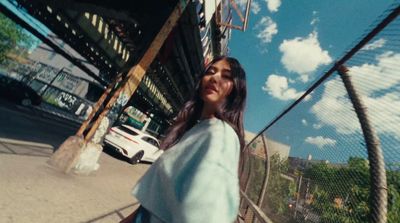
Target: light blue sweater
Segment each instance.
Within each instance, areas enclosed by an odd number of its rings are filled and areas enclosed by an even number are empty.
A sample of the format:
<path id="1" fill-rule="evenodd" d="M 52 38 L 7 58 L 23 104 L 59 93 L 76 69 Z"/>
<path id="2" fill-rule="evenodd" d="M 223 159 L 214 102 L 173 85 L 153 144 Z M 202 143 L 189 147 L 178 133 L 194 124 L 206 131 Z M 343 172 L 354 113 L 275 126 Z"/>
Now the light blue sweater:
<path id="1" fill-rule="evenodd" d="M 240 147 L 238 136 L 230 125 L 216 118 L 211 118 L 202 121 L 186 132 L 179 142 L 164 153 L 149 169 L 134 188 L 132 193 L 148 211 L 152 213 L 151 222 L 155 222 L 182 223 L 231 223 L 236 219 L 239 205 L 239 191 L 238 170 Z"/>

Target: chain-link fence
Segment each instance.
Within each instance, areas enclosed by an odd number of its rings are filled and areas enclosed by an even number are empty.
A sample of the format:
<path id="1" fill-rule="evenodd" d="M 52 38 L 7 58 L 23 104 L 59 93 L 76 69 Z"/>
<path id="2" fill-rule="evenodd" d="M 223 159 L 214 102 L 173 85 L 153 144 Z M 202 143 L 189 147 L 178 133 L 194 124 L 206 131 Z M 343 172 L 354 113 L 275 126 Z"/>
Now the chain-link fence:
<path id="1" fill-rule="evenodd" d="M 361 39 L 299 99 L 275 119 L 255 138 L 250 142 L 244 155 L 241 173 L 242 201 L 240 210 L 242 221 L 249 222 L 400 222 L 400 65 L 400 17 L 400 6 L 396 4 L 384 14 L 365 36 Z"/>
<path id="2" fill-rule="evenodd" d="M 78 77 L 68 72 L 68 68 L 59 69 L 36 61 L 29 61 L 24 64 L 19 62 L 7 59 L 0 62 L 0 71 L 11 78 L 15 79 L 24 83 L 40 95 L 42 102 L 39 106 L 34 106 L 34 108 L 42 111 L 49 112 L 62 117 L 82 122 L 91 110 L 94 103 L 86 98 L 91 92 L 88 91 L 95 89 L 100 92 L 102 88 L 96 85 L 94 87 L 92 82 Z M 98 94 L 92 99 L 98 99 Z"/>

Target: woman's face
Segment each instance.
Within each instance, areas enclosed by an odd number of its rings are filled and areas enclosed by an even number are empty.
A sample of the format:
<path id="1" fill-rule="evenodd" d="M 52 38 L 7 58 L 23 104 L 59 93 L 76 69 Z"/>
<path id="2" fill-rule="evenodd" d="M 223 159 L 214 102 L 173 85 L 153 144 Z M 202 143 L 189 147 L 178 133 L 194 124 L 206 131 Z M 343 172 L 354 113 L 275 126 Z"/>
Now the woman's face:
<path id="1" fill-rule="evenodd" d="M 217 108 L 224 102 L 227 96 L 229 96 L 233 88 L 233 79 L 231 73 L 231 69 L 229 63 L 225 60 L 220 60 L 213 64 L 209 68 L 206 72 L 201 81 L 201 97 L 204 102 L 208 107 Z"/>

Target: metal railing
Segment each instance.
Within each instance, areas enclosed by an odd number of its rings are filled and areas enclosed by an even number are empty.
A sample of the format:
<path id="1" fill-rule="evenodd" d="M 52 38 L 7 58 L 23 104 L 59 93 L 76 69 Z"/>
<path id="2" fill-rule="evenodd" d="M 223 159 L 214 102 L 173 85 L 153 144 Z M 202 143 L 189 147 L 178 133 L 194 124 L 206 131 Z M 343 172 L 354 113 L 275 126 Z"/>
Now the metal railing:
<path id="1" fill-rule="evenodd" d="M 241 174 L 242 196 L 240 210 L 240 221 L 251 222 L 400 222 L 400 79 L 398 64 L 400 64 L 400 7 L 397 3 L 383 15 L 377 24 L 341 58 L 335 63 L 298 99 L 273 120 L 248 144 L 242 157 Z"/>
<path id="2" fill-rule="evenodd" d="M 58 69 L 40 62 L 34 61 L 24 64 L 9 60 L 4 60 L 0 65 L 0 69 L 6 73 L 6 75 L 13 74 L 17 75 L 14 78 L 27 84 L 42 97 L 42 103 L 38 106 L 32 106 L 32 108 L 66 119 L 79 123 L 83 122 L 94 103 L 83 97 L 89 90 L 90 81 L 76 76 L 62 69 Z M 79 95 L 75 93 L 77 87 L 74 85 L 78 85 L 78 91 Z M 79 92 L 80 88 L 82 92 Z"/>

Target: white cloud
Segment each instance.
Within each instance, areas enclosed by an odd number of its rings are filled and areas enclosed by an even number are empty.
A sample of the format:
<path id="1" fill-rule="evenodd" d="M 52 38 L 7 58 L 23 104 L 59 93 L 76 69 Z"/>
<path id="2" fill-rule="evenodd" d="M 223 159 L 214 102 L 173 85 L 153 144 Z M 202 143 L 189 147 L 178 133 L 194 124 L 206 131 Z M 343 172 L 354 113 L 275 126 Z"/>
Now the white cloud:
<path id="1" fill-rule="evenodd" d="M 266 82 L 265 81 L 265 85 L 261 88 L 270 95 L 278 99 L 283 100 L 290 100 L 299 98 L 304 92 L 297 92 L 297 90 L 293 88 L 289 88 L 288 84 L 288 80 L 286 77 L 277 75 L 276 74 L 273 74 L 269 75 Z"/>
<path id="2" fill-rule="evenodd" d="M 311 93 L 309 94 L 304 97 L 304 101 L 308 101 L 312 99 Z"/>
<path id="3" fill-rule="evenodd" d="M 250 8 L 252 13 L 257 14 L 260 12 L 261 8 L 259 3 L 253 0 L 251 4 L 251 8 Z M 247 4 L 249 0 L 235 0 L 236 4 L 238 5 L 244 15 L 244 13 L 245 9 L 246 11 Z"/>
<path id="4" fill-rule="evenodd" d="M 238 5 L 241 10 L 242 11 L 246 9 L 247 3 L 249 0 L 235 0 L 234 2 Z M 250 3 L 253 4 L 253 3 L 254 2 Z"/>
<path id="5" fill-rule="evenodd" d="M 308 81 L 308 77 L 310 73 L 314 71 L 320 66 L 329 64 L 333 60 L 329 55 L 328 51 L 322 49 L 318 40 L 318 35 L 316 31 L 313 31 L 307 38 L 298 37 L 288 40 L 284 40 L 279 47 L 279 50 L 283 53 L 281 61 L 285 68 L 290 72 L 294 72 L 299 74 L 302 81 Z"/>
<path id="6" fill-rule="evenodd" d="M 244 9 L 246 7 L 248 0 L 235 0 L 235 2 L 240 8 Z"/>
<path id="7" fill-rule="evenodd" d="M 308 124 L 306 120 L 304 119 L 301 120 L 301 121 L 304 126 L 307 126 Z"/>
<path id="8" fill-rule="evenodd" d="M 400 86 L 400 76 L 395 65 L 400 63 L 400 53 L 387 52 L 377 56 L 375 65 L 368 63 L 358 66 L 349 67 L 349 73 L 357 91 L 359 92 L 364 103 L 367 108 L 368 114 L 373 125 L 379 134 L 389 134 L 400 139 L 400 102 L 400 92 L 394 88 Z M 337 132 L 343 134 L 352 134 L 361 132 L 360 125 L 342 82 L 340 78 L 336 77 L 335 79 L 329 81 L 324 84 L 325 88 L 320 100 L 312 106 L 311 111 L 316 117 L 319 123 L 334 127 Z"/>
<path id="9" fill-rule="evenodd" d="M 303 83 L 307 83 L 309 80 L 309 75 L 307 74 L 301 74 L 299 78 Z"/>
<path id="10" fill-rule="evenodd" d="M 316 117 L 319 123 L 335 127 L 337 132 L 344 134 L 349 134 L 354 132 L 359 129 L 358 119 L 352 111 L 352 105 L 348 99 L 346 91 L 339 77 L 338 77 L 333 80 L 329 81 L 324 84 L 325 88 L 320 101 L 312 106 L 311 111 Z"/>
<path id="11" fill-rule="evenodd" d="M 326 137 L 321 136 L 318 136 L 314 137 L 307 137 L 305 140 L 305 142 L 312 144 L 318 147 L 319 148 L 323 148 L 325 146 L 334 146 L 336 144 L 336 140 Z"/>
<path id="12" fill-rule="evenodd" d="M 310 23 L 311 26 L 312 24 L 312 26 L 316 24 L 318 21 L 319 23 L 319 18 L 315 16 L 319 13 L 317 11 L 313 11 L 312 13 L 313 17 Z"/>
<path id="13" fill-rule="evenodd" d="M 251 10 L 254 14 L 258 14 L 260 12 L 261 8 L 259 3 L 254 1 L 253 1 L 251 5 Z"/>
<path id="14" fill-rule="evenodd" d="M 313 18 L 310 23 L 310 25 L 315 25 L 318 21 L 319 23 L 319 19 L 317 18 Z"/>
<path id="15" fill-rule="evenodd" d="M 363 50 L 372 50 L 383 47 L 386 42 L 386 40 L 382 38 L 379 39 L 369 44 L 365 45 L 362 49 Z"/>
<path id="16" fill-rule="evenodd" d="M 312 125 L 314 129 L 318 129 L 322 128 L 322 124 L 314 124 Z"/>
<path id="17" fill-rule="evenodd" d="M 267 6 L 270 12 L 277 12 L 279 7 L 280 7 L 281 3 L 281 0 L 266 0 Z"/>
<path id="18" fill-rule="evenodd" d="M 357 66 L 349 67 L 349 74 L 351 74 L 353 78 L 355 83 L 368 83 L 368 86 L 360 89 L 360 90 L 369 95 L 376 91 L 384 90 L 393 87 L 398 84 L 400 84 L 400 76 L 396 65 L 400 63 L 400 53 L 396 53 L 390 51 L 377 55 L 375 59 L 377 62 L 377 64 L 373 64 L 367 63 Z M 386 76 L 387 78 L 382 79 Z"/>
<path id="19" fill-rule="evenodd" d="M 259 30 L 259 31 L 256 37 L 260 39 L 263 44 L 268 43 L 272 41 L 273 36 L 277 34 L 278 33 L 277 24 L 269 17 L 263 17 L 257 24 L 255 27 L 255 29 Z"/>

